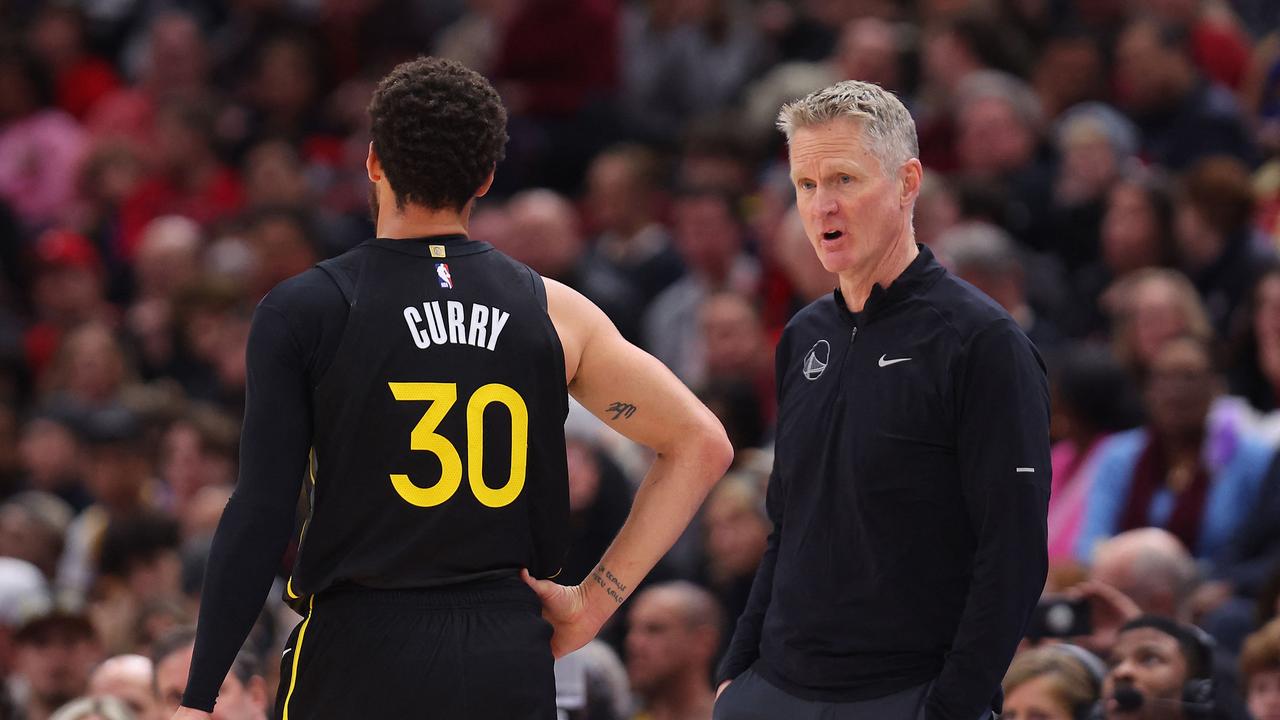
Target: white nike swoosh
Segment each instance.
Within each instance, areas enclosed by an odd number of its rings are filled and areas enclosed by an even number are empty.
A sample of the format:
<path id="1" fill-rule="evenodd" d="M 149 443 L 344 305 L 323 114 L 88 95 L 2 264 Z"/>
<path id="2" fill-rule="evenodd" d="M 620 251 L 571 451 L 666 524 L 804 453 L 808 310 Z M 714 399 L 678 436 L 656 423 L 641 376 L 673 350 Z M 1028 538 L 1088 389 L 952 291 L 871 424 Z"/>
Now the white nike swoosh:
<path id="1" fill-rule="evenodd" d="M 292 652 L 294 648 L 290 647 L 285 649 L 282 654 L 282 658 L 286 656 L 291 652 Z"/>
<path id="2" fill-rule="evenodd" d="M 909 357 L 887 360 L 885 355 L 882 355 L 878 362 L 879 367 L 883 368 L 894 364 L 908 361 L 913 359 Z"/>

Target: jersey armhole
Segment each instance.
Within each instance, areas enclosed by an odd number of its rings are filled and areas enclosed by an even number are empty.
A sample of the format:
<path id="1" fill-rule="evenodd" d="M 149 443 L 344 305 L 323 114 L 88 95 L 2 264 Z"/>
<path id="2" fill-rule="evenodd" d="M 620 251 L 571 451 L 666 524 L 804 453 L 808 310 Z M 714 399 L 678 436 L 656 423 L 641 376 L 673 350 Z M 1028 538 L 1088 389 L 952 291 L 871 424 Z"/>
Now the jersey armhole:
<path id="1" fill-rule="evenodd" d="M 539 274 L 526 266 L 526 270 L 529 274 L 533 291 L 538 300 L 540 307 L 544 312 L 548 312 L 548 299 L 544 280 Z"/>
<path id="2" fill-rule="evenodd" d="M 349 307 L 354 304 L 355 292 L 355 287 L 351 278 L 331 267 L 330 262 L 326 261 L 325 262 L 317 263 L 316 267 L 324 272 L 338 288 L 344 300 Z"/>

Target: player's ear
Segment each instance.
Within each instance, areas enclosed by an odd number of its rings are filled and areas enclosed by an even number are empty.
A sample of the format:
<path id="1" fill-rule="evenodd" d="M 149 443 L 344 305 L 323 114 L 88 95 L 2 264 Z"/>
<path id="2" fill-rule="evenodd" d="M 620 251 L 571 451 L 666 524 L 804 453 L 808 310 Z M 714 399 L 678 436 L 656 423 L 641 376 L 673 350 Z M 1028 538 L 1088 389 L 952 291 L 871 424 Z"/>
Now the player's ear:
<path id="1" fill-rule="evenodd" d="M 368 177 L 370 181 L 376 183 L 383 179 L 384 175 L 380 160 L 377 155 L 372 142 L 370 142 L 366 161 L 366 168 Z"/>
<path id="2" fill-rule="evenodd" d="M 485 180 L 475 193 L 475 197 L 482 197 L 488 193 L 495 179 L 496 171 L 496 165 L 489 173 Z"/>

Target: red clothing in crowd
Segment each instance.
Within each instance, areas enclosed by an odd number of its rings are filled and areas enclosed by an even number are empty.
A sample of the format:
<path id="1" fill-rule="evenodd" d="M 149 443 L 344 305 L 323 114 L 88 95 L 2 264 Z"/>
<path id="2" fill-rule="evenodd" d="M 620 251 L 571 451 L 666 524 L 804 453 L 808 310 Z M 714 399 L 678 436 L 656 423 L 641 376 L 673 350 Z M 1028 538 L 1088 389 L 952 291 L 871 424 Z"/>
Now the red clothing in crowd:
<path id="1" fill-rule="evenodd" d="M 1240 89 L 1251 60 L 1250 42 L 1236 26 L 1208 19 L 1202 19 L 1191 30 L 1191 47 L 1194 61 L 1206 76 L 1234 90 Z"/>
<path id="2" fill-rule="evenodd" d="M 180 187 L 167 177 L 157 176 L 143 182 L 121 207 L 121 255 L 126 258 L 134 257 L 143 230 L 150 221 L 163 215 L 176 214 L 185 216 L 206 227 L 239 211 L 244 202 L 242 186 L 234 171 L 220 166 L 201 187 L 190 189 Z"/>
<path id="3" fill-rule="evenodd" d="M 526 104 L 517 109 L 527 115 L 562 117 L 573 115 L 583 108 L 594 94 L 610 91 L 616 86 L 618 73 L 618 9 L 614 0 L 530 0 L 505 28 L 494 71 L 495 84 L 502 90 L 504 84 L 513 83 L 523 87 Z"/>
<path id="4" fill-rule="evenodd" d="M 85 120 L 91 109 L 99 100 L 115 91 L 120 85 L 119 79 L 109 63 L 97 57 L 86 57 L 59 75 L 56 80 L 57 105 L 79 120 Z"/>

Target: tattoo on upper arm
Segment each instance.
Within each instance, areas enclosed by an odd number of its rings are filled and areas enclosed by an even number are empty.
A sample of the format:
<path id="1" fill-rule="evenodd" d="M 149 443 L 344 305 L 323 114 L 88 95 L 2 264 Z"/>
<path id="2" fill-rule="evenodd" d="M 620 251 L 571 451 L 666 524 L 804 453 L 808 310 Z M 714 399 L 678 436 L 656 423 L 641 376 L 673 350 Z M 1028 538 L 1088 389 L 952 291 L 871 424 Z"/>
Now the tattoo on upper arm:
<path id="1" fill-rule="evenodd" d="M 595 583 L 605 590 L 608 595 L 615 600 L 616 604 L 621 604 L 625 601 L 626 597 L 627 586 L 623 583 L 606 568 L 601 564 L 596 567 L 591 573 L 591 577 Z"/>
<path id="2" fill-rule="evenodd" d="M 633 404 L 616 401 L 611 404 L 605 411 L 613 414 L 613 420 L 617 420 L 624 417 L 629 418 L 636 412 L 637 407 Z"/>

